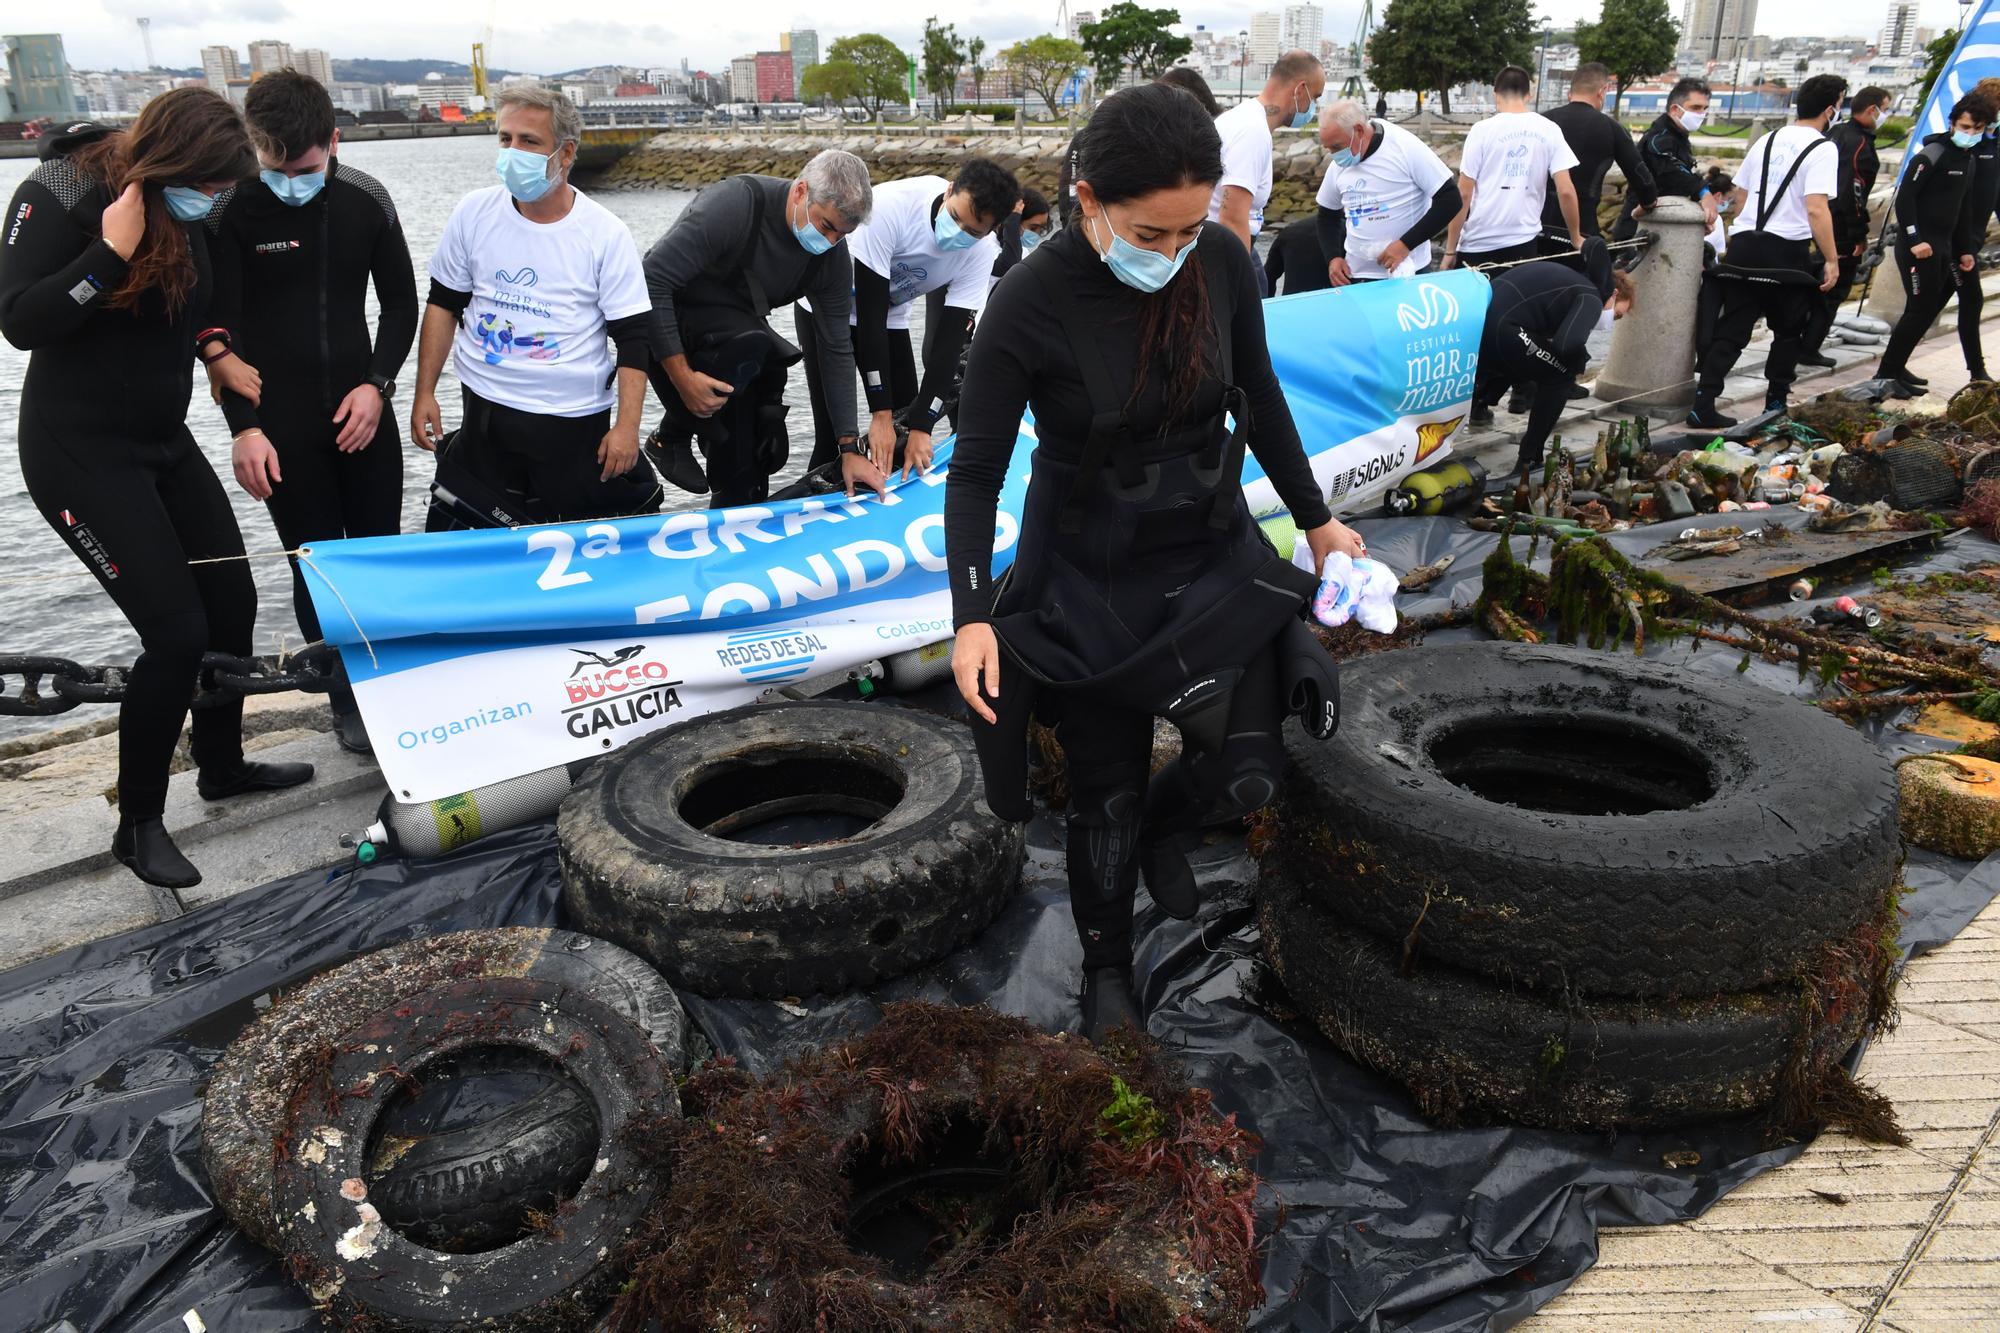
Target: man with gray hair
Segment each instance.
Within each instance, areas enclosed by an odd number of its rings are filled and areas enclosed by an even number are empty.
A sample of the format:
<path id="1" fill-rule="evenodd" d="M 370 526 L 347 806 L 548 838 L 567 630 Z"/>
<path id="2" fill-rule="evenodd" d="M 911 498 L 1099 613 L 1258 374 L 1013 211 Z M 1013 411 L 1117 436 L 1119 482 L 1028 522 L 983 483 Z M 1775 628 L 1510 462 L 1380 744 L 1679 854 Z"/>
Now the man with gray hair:
<path id="1" fill-rule="evenodd" d="M 1319 232 L 1332 286 L 1413 274 L 1429 265 L 1432 239 L 1458 214 L 1462 199 L 1453 171 L 1420 139 L 1385 119 L 1370 119 L 1362 102 L 1342 99 L 1321 109 L 1319 141 L 1332 155 L 1317 196 Z"/>
<path id="2" fill-rule="evenodd" d="M 886 476 L 857 444 L 855 366 L 850 333 L 854 276 L 848 238 L 872 213 L 873 193 L 865 164 L 852 153 L 830 148 L 810 159 L 796 181 L 746 173 L 709 186 L 681 213 L 644 258 L 644 272 L 651 309 L 651 380 L 667 414 L 647 449 L 669 480 L 692 492 L 711 491 L 717 508 L 760 502 L 790 453 L 784 390 L 789 369 L 803 354 L 768 324 L 772 310 L 808 297 L 818 369 L 840 420 L 848 424 L 838 462 L 848 495 L 858 483 L 885 492 Z M 696 437 L 707 460 L 706 475 L 693 454 Z"/>
<path id="3" fill-rule="evenodd" d="M 639 424 L 645 397 L 647 296 L 634 239 L 621 221 L 568 183 L 581 135 L 581 115 L 561 92 L 530 84 L 510 86 L 497 98 L 498 184 L 470 194 L 454 209 L 429 263 L 430 289 L 422 326 L 410 430 L 414 444 L 436 450 L 445 436 L 435 390 L 449 349 L 463 393 L 464 422 L 440 457 L 430 528 L 567 521 L 657 510 L 659 487 L 639 457 Z"/>

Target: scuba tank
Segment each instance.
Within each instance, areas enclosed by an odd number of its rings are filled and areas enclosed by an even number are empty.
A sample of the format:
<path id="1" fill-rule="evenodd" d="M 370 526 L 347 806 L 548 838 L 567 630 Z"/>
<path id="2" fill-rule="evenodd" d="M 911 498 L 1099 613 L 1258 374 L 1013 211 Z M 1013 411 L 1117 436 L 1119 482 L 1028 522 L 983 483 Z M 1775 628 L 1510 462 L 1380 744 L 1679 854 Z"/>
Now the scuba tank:
<path id="1" fill-rule="evenodd" d="M 951 677 L 951 658 L 954 640 L 947 638 L 928 645 L 882 659 L 890 690 L 900 693 L 912 692 Z"/>
<path id="2" fill-rule="evenodd" d="M 409 857 L 431 857 L 457 849 L 485 835 L 551 816 L 590 760 L 583 760 L 534 772 L 428 802 L 405 803 L 385 794 L 374 823 L 360 834 L 342 838 L 343 845 L 355 846 L 357 858 L 363 865 L 373 862 L 385 851 Z"/>
<path id="3" fill-rule="evenodd" d="M 1385 510 L 1392 516 L 1434 516 L 1471 508 L 1483 495 L 1488 472 L 1476 460 L 1450 460 L 1427 470 L 1411 473 L 1385 496 Z"/>

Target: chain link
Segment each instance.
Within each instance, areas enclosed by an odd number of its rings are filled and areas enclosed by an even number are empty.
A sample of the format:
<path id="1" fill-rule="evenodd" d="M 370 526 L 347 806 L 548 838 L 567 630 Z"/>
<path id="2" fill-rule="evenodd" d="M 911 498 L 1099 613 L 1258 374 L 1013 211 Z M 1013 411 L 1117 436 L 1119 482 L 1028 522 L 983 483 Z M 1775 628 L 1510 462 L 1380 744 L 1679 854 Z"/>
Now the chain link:
<path id="1" fill-rule="evenodd" d="M 112 664 L 84 665 L 60 656 L 0 655 L 0 716 L 44 716 L 64 713 L 84 703 L 116 703 L 124 699 L 131 667 Z M 335 647 L 318 641 L 293 653 L 251 658 L 212 651 L 204 654 L 192 703 L 196 709 L 255 695 L 294 691 L 324 693 L 346 679 Z M 17 676 L 22 683 L 19 692 L 9 691 L 8 685 Z"/>

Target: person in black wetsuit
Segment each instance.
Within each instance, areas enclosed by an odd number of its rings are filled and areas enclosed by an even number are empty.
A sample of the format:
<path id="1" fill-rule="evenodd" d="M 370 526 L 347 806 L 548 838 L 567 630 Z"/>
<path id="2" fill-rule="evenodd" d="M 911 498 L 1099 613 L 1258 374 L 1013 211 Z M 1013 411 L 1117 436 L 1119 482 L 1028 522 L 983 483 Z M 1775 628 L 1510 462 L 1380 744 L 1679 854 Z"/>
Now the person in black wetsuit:
<path id="1" fill-rule="evenodd" d="M 1825 293 L 1801 341 L 1799 364 L 1829 367 L 1836 363 L 1821 350 L 1836 315 L 1852 290 L 1869 236 L 1869 200 L 1879 169 L 1874 133 L 1892 97 L 1885 89 L 1873 86 L 1861 89 L 1850 99 L 1848 119 L 1835 124 L 1827 134 L 1838 156 L 1837 193 L 1829 200 L 1839 272 L 1835 285 Z"/>
<path id="2" fill-rule="evenodd" d="M 1984 361 L 1980 324 L 1983 308 L 1983 292 L 1977 256 L 1985 241 L 1988 225 L 2000 203 L 2000 128 L 1990 125 L 1973 152 L 1974 174 L 1961 214 L 1960 229 L 1954 245 L 1958 254 L 1973 256 L 1973 263 L 1954 269 L 1959 310 L 1958 331 L 1969 377 L 1973 381 L 1990 380 Z M 2000 77 L 1981 79 L 1973 90 L 2000 113 Z"/>
<path id="3" fill-rule="evenodd" d="M 1710 194 L 1696 165 L 1690 137 L 1705 122 L 1710 104 L 1710 86 L 1700 79 L 1682 78 L 1669 91 L 1667 108 L 1642 132 L 1638 144 L 1640 161 L 1651 177 L 1657 197 L 1686 197 L 1703 205 L 1706 225 L 1712 229 L 1717 219 L 1719 202 Z M 1630 239 L 1638 229 L 1634 204 L 1623 205 L 1612 234 L 1614 240 Z"/>
<path id="4" fill-rule="evenodd" d="M 400 530 L 403 473 L 399 425 L 389 407 L 395 381 L 415 337 L 419 308 L 411 258 L 394 205 L 378 181 L 339 162 L 333 104 L 321 83 L 288 68 L 260 77 L 245 100 L 245 115 L 263 172 L 222 199 L 209 219 L 215 286 L 212 321 L 229 331 L 234 342 L 210 368 L 211 384 L 234 434 L 233 467 L 246 493 L 265 501 L 286 550 L 323 540 L 392 534 Z M 328 694 L 340 744 L 353 752 L 370 749 L 352 693 L 344 685 Z M 301 570 L 293 559 L 293 599 L 298 624 L 308 642 L 323 637 Z M 232 389 L 223 369 L 238 361 L 256 370 L 260 383 L 248 396 Z M 371 346 L 366 304 L 371 280 L 380 306 L 380 326 Z"/>
<path id="5" fill-rule="evenodd" d="M 1587 273 L 1553 260 L 1521 265 L 1495 273 L 1479 353 L 1479 368 L 1473 395 L 1473 424 L 1491 420 L 1491 407 L 1510 386 L 1529 386 L 1531 401 L 1513 473 L 1532 473 L 1541 466 L 1547 441 L 1587 360 L 1587 339 L 1593 331 L 1630 312 L 1635 287 L 1629 275 L 1613 270 L 1601 240 L 1595 238 L 1585 242 Z"/>
<path id="6" fill-rule="evenodd" d="M 952 670 L 974 720 L 993 811 L 1025 820 L 1025 728 L 1030 709 L 1055 718 L 1072 789 L 1066 864 L 1083 956 L 1082 1018 L 1093 1038 L 1121 1023 L 1142 1024 L 1131 976 L 1133 894 L 1142 866 L 1154 901 L 1173 916 L 1192 917 L 1199 903 L 1184 847 L 1205 820 L 1240 816 L 1271 800 L 1283 765 L 1278 725 L 1290 705 L 1321 735 L 1330 734 L 1337 707 L 1327 662 L 1298 617 L 1317 581 L 1276 554 L 1251 520 L 1239 483 L 1243 448 L 1253 448 L 1319 562 L 1332 550 L 1363 554 L 1360 537 L 1333 519 L 1311 471 L 1268 355 L 1257 281 L 1245 248 L 1204 214 L 1222 167 L 1217 134 L 1197 104 L 1174 90 L 1151 85 L 1122 90 L 1096 111 L 1078 170 L 1078 219 L 1009 274 L 996 293 L 976 336 L 945 500 L 946 550 L 957 631 Z M 1013 567 L 996 590 L 991 575 L 997 496 L 1012 460 L 1024 407 L 1033 409 L 1038 438 Z M 1148 783 L 1154 717 L 1173 719 L 1187 741 L 1183 755 Z"/>
<path id="7" fill-rule="evenodd" d="M 241 537 L 224 490 L 185 424 L 198 334 L 205 331 L 212 282 L 203 218 L 220 194 L 255 169 L 243 122 L 225 100 L 207 89 L 176 89 L 154 98 L 125 133 L 88 125 L 44 142 L 42 162 L 14 192 L 0 249 L 0 333 L 30 356 L 20 402 L 19 449 L 23 477 L 37 508 L 129 619 L 142 641 L 120 710 L 117 858 L 147 883 L 178 889 L 200 883 L 200 873 L 181 855 L 162 823 L 171 762 L 205 651 L 250 652 L 257 599 Z M 210 800 L 307 781 L 311 765 L 245 762 L 241 734 L 242 703 L 238 700 L 195 711 L 191 741 L 201 796 Z"/>
<path id="8" fill-rule="evenodd" d="M 1994 107 L 1976 92 L 1963 95 L 1952 108 L 1948 131 L 1928 136 L 1906 166 L 1895 200 L 1896 260 L 1906 291 L 1906 308 L 1892 331 L 1875 376 L 1892 382 L 1888 397 L 1917 397 L 1928 383 L 1911 378 L 1906 361 L 1956 288 L 1954 271 L 1976 267 L 1976 252 L 1960 247 L 1967 243 L 1962 213 L 1975 176 L 1974 153 L 1994 119 Z"/>
<path id="9" fill-rule="evenodd" d="M 1283 278 L 1283 294 L 1288 295 L 1326 289 L 1332 285 L 1328 277 L 1328 266 L 1321 244 L 1318 216 L 1306 216 L 1287 224 L 1272 241 L 1265 262 L 1265 269 L 1274 294 L 1278 294 L 1280 282 Z"/>
<path id="10" fill-rule="evenodd" d="M 1579 163 L 1568 170 L 1577 195 L 1580 228 L 1585 237 L 1602 235 L 1598 214 L 1605 179 L 1612 164 L 1619 166 L 1626 180 L 1626 207 L 1650 208 L 1659 194 L 1629 132 L 1603 112 L 1605 92 L 1614 79 L 1606 65 L 1592 61 L 1579 66 L 1572 78 L 1568 102 L 1542 114 L 1557 125 Z M 1570 251 L 1568 231 L 1558 198 L 1552 193 L 1544 201 L 1542 246 L 1545 252 Z"/>

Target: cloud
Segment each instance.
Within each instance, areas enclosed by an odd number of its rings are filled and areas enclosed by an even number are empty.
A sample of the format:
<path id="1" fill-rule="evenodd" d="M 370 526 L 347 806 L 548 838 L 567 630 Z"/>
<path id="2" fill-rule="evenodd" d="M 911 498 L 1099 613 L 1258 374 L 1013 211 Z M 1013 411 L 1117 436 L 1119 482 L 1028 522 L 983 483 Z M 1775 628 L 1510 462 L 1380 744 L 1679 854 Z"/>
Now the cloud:
<path id="1" fill-rule="evenodd" d="M 228 22 L 272 22 L 290 17 L 290 10 L 282 0 L 182 0 L 174 4 L 162 4 L 155 0 L 103 0 L 103 8 L 111 17 L 132 20 L 148 16 L 155 29 L 202 26 Z"/>

